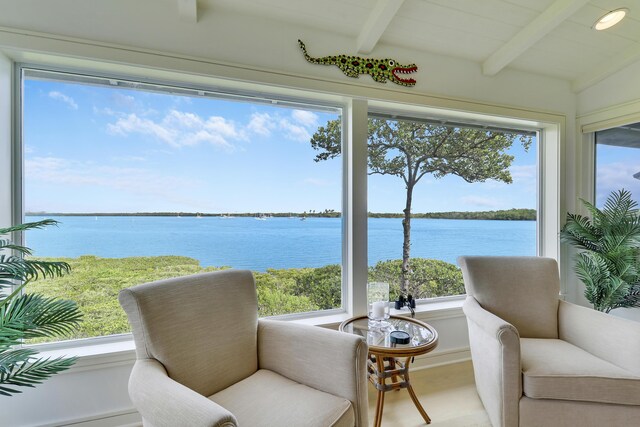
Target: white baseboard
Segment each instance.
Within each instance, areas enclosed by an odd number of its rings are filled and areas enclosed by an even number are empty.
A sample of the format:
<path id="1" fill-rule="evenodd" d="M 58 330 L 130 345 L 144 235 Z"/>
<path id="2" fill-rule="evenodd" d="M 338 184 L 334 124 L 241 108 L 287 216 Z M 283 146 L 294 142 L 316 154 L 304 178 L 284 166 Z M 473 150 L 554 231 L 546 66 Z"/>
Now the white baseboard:
<path id="1" fill-rule="evenodd" d="M 48 424 L 44 424 L 38 427 L 52 427 L 56 426 L 63 427 L 142 427 L 142 419 L 139 413 L 133 408 L 126 410 L 109 412 L 93 416 L 66 420 Z"/>
<path id="2" fill-rule="evenodd" d="M 457 363 L 471 360 L 471 355 L 469 347 L 462 347 L 453 349 L 438 351 L 420 356 L 416 357 L 411 369 L 416 370 L 436 367 L 439 366 Z"/>

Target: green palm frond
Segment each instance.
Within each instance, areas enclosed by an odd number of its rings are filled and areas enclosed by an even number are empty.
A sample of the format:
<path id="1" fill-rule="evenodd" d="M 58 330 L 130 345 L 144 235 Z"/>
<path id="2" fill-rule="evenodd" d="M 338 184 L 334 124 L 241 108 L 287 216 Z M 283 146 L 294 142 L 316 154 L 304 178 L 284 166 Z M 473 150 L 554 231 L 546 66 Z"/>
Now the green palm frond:
<path id="1" fill-rule="evenodd" d="M 39 221 L 21 224 L 15 226 L 0 228 L 0 236 L 9 235 L 15 232 L 22 232 L 33 229 L 40 229 L 52 225 L 57 226 L 58 222 L 50 219 L 47 219 Z M 0 238 L 0 250 L 12 250 L 24 255 L 31 255 L 32 253 L 31 249 L 13 242 L 10 238 Z"/>
<path id="2" fill-rule="evenodd" d="M 580 215 L 572 214 L 567 214 L 567 220 L 560 235 L 562 241 L 570 243 L 582 249 L 594 250 L 598 250 L 598 240 L 602 237 L 598 229 L 594 227 L 589 218 Z"/>
<path id="3" fill-rule="evenodd" d="M 576 273 L 585 285 L 585 297 L 594 304 L 594 308 L 607 312 L 615 305 L 617 301 L 623 299 L 629 290 L 629 284 L 625 282 L 615 275 L 612 275 L 605 259 L 597 254 L 583 252 L 579 254 L 576 266 Z"/>
<path id="4" fill-rule="evenodd" d="M 582 199 L 580 200 L 588 211 L 591 216 L 591 221 L 596 229 L 601 229 L 602 225 L 607 223 L 607 219 L 606 215 L 594 205 L 587 201 Z"/>
<path id="5" fill-rule="evenodd" d="M 40 229 L 44 228 L 48 226 L 57 226 L 58 222 L 54 220 L 50 219 L 44 219 L 44 220 L 33 222 L 20 224 L 10 227 L 0 228 L 0 235 L 8 234 L 14 232 L 20 232 L 32 229 Z"/>
<path id="6" fill-rule="evenodd" d="M 4 287 L 13 287 L 11 294 L 0 293 L 0 396 L 9 396 L 20 392 L 19 387 L 33 387 L 55 374 L 69 368 L 75 362 L 76 358 L 36 358 L 37 350 L 19 347 L 23 340 L 32 338 L 53 337 L 69 334 L 81 322 L 82 315 L 76 303 L 72 301 L 45 297 L 39 294 L 23 294 L 22 291 L 29 282 L 40 278 L 57 277 L 70 272 L 70 266 L 66 263 L 27 259 L 23 258 L 32 254 L 29 248 L 13 243 L 9 238 L 1 238 L 0 243 L 0 251 L 5 252 L 0 255 L 0 289 Z M 58 224 L 52 220 L 44 220 L 0 229 L 0 236 Z"/>
<path id="7" fill-rule="evenodd" d="M 0 239 L 0 250 L 14 250 L 26 255 L 31 255 L 32 253 L 30 249 L 26 247 L 12 243 L 12 241 L 8 239 Z"/>
<path id="8" fill-rule="evenodd" d="M 12 255 L 0 255 L 0 286 L 14 285 L 14 281 L 28 281 L 35 280 L 39 278 L 54 277 L 59 277 L 66 273 L 70 272 L 70 267 L 68 263 L 24 259 L 24 258 Z"/>
<path id="9" fill-rule="evenodd" d="M 48 358 L 43 358 L 35 359 L 34 356 L 37 352 L 30 349 L 17 349 L 7 351 L 0 355 L 0 395 L 9 396 L 22 391 L 14 387 L 33 387 L 47 379 L 53 375 L 70 368 L 76 361 L 76 357 L 68 358 L 59 357 L 54 359 Z"/>
<path id="10" fill-rule="evenodd" d="M 4 338 L 10 338 L 19 334 L 24 339 L 29 339 L 70 334 L 82 319 L 82 314 L 74 301 L 52 298 L 47 298 L 39 294 L 23 294 L 8 303 L 0 308 L 0 341 Z"/>
<path id="11" fill-rule="evenodd" d="M 629 213 L 637 208 L 637 203 L 631 199 L 631 193 L 623 189 L 611 194 L 606 201 L 602 212 L 607 218 L 610 223 L 616 223 L 627 217 Z"/>
<path id="12" fill-rule="evenodd" d="M 560 234 L 561 241 L 570 244 L 583 251 L 576 256 L 575 272 L 585 286 L 585 295 L 596 309 L 607 312 L 614 308 L 623 307 L 640 306 L 640 216 L 637 208 L 638 204 L 633 200 L 630 192 L 623 189 L 611 194 L 605 202 L 603 209 L 599 209 L 591 203 L 581 200 L 591 216 L 589 217 L 568 213 L 566 223 Z"/>

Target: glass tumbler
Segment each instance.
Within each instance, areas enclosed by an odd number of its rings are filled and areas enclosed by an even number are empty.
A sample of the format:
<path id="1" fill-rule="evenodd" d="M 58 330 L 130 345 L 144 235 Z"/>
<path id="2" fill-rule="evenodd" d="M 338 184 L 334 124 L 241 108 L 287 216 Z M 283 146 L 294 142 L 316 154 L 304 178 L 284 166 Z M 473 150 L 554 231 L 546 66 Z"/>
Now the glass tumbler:
<path id="1" fill-rule="evenodd" d="M 389 284 L 385 282 L 372 282 L 367 284 L 367 291 L 368 313 L 369 323 L 373 326 L 383 326 L 386 324 L 386 320 L 390 318 L 389 299 Z"/>

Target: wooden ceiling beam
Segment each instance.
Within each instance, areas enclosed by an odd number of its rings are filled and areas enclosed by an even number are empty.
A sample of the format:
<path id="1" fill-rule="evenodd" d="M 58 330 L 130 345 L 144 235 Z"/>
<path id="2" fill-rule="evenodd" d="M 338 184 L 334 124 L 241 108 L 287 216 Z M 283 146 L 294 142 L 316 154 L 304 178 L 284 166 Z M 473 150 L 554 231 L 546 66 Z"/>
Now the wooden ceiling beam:
<path id="1" fill-rule="evenodd" d="M 178 10 L 181 20 L 188 22 L 197 23 L 198 19 L 198 15 L 197 0 L 177 0 L 178 6 Z"/>
<path id="2" fill-rule="evenodd" d="M 361 54 L 369 54 L 374 48 L 382 35 L 405 0 L 378 0 L 375 6 L 364 25 L 357 39 L 357 52 Z"/>
<path id="3" fill-rule="evenodd" d="M 589 0 L 557 0 L 536 18 L 532 21 L 507 42 L 491 55 L 482 65 L 482 70 L 483 74 L 491 76 L 496 74 L 518 57 L 526 51 L 534 44 L 589 2 Z"/>

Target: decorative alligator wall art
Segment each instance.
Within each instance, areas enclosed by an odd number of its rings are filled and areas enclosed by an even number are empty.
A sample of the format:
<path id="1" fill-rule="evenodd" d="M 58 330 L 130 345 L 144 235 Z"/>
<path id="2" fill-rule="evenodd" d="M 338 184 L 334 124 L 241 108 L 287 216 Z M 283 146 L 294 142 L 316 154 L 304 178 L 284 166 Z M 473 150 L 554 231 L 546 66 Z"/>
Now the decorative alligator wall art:
<path id="1" fill-rule="evenodd" d="M 384 83 L 388 80 L 399 85 L 408 86 L 414 86 L 417 82 L 412 78 L 403 78 L 399 75 L 414 73 L 418 70 L 416 64 L 402 65 L 391 59 L 369 59 L 356 56 L 342 55 L 335 55 L 316 58 L 310 56 L 307 52 L 305 44 L 300 40 L 298 40 L 299 45 L 303 52 L 305 59 L 311 63 L 325 65 L 336 65 L 348 77 L 358 78 L 360 74 L 369 74 L 377 82 Z"/>

